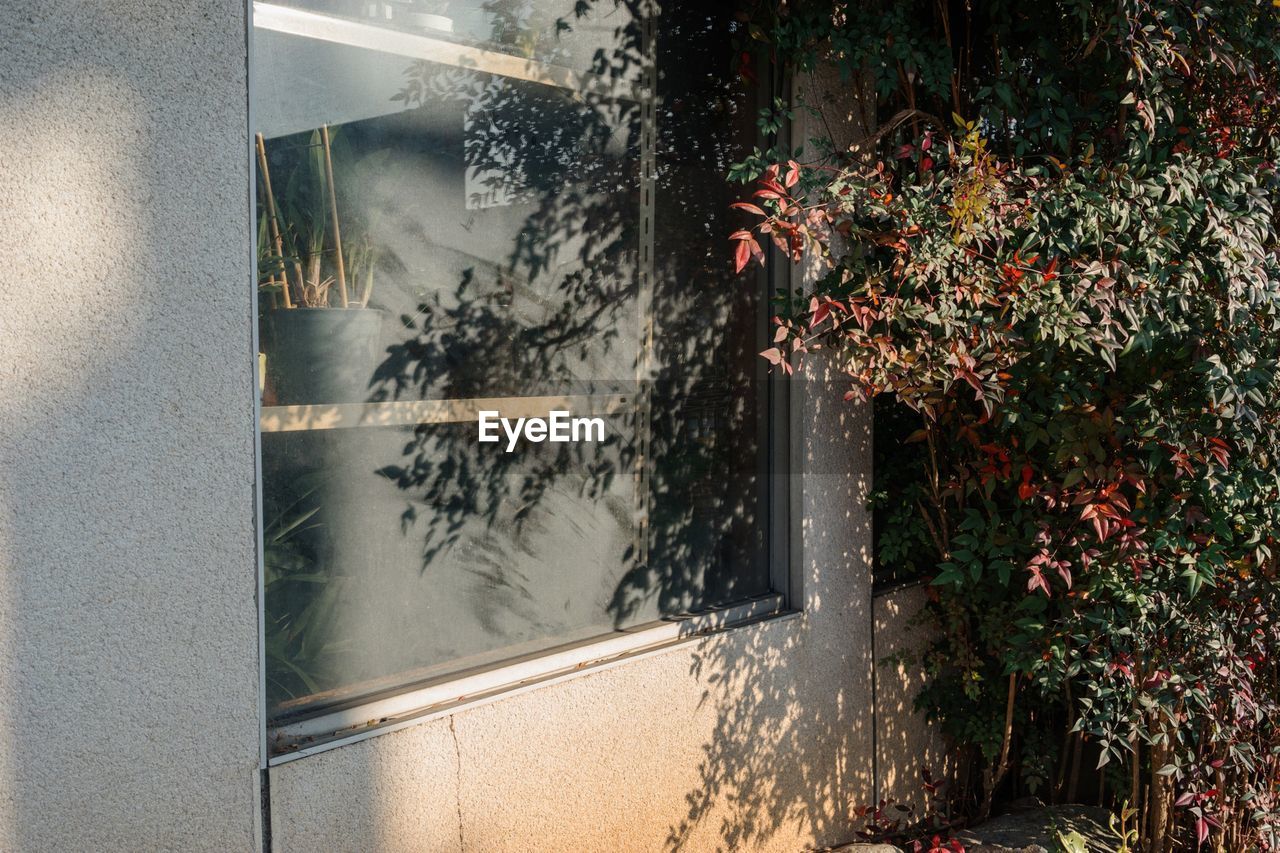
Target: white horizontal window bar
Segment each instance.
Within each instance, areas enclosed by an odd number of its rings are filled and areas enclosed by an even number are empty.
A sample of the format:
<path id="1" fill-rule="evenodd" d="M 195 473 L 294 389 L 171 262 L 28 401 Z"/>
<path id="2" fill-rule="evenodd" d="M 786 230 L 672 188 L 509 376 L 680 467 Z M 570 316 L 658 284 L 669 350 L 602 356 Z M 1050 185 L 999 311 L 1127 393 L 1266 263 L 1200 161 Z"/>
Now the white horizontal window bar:
<path id="1" fill-rule="evenodd" d="M 275 755 L 269 763 L 275 765 L 320 752 L 388 730 L 397 723 L 404 723 L 443 710 L 473 704 L 539 684 L 555 681 L 699 636 L 782 613 L 786 604 L 783 595 L 771 594 L 712 611 L 641 626 L 616 635 L 581 642 L 544 655 L 438 683 L 273 728 L 270 738 Z"/>
<path id="2" fill-rule="evenodd" d="M 545 85 L 581 93 L 593 93 L 606 97 L 638 100 L 640 94 L 634 86 L 595 74 L 578 72 L 566 67 L 456 42 L 443 38 L 403 31 L 307 10 L 267 2 L 254 2 L 253 8 L 255 28 L 411 58 L 463 69 L 470 69 L 511 79 Z"/>
<path id="3" fill-rule="evenodd" d="M 576 416 L 596 415 L 613 416 L 629 410 L 630 397 L 626 395 L 565 395 L 561 396 L 507 397 L 335 404 L 320 404 L 262 407 L 259 426 L 263 433 L 293 432 L 377 426 L 397 426 L 477 422 L 479 411 L 496 411 L 504 418 L 546 417 L 551 411 L 567 411 Z"/>

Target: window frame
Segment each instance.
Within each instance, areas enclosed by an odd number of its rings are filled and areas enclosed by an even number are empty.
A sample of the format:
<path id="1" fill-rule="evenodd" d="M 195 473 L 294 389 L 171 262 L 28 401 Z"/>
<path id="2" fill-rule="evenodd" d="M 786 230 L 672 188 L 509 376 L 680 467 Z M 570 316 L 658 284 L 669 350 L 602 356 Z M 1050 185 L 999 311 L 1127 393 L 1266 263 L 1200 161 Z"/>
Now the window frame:
<path id="1" fill-rule="evenodd" d="M 275 766 L 442 716 L 657 654 L 708 635 L 799 613 L 787 609 L 784 595 L 776 593 L 692 616 L 658 622 L 598 639 L 589 639 L 469 674 L 455 674 L 425 686 L 395 692 L 381 698 L 361 700 L 358 704 L 269 728 L 269 766 Z"/>
<path id="2" fill-rule="evenodd" d="M 254 389 L 255 518 L 261 768 L 266 769 L 497 700 L 665 652 L 707 636 L 754 625 L 796 618 L 802 614 L 799 479 L 801 461 L 798 383 L 778 372 L 768 373 L 765 430 L 769 593 L 688 615 L 672 617 L 505 659 L 499 662 L 392 689 L 290 720 L 272 722 L 268 712 L 266 639 L 262 433 L 291 429 L 290 425 L 266 422 L 280 414 L 264 414 L 256 355 L 259 347 L 256 226 L 250 231 L 252 280 L 251 344 L 254 351 Z M 249 94 L 247 101 L 250 222 L 256 222 L 258 188 L 253 109 L 255 12 L 261 8 L 273 16 L 283 7 L 261 0 L 248 0 L 246 14 Z M 756 287 L 763 296 L 756 324 L 762 340 L 770 333 L 768 294 L 792 289 L 793 265 L 769 247 L 765 266 L 755 269 Z M 790 74 L 767 65 L 767 57 L 760 57 L 771 73 L 758 75 L 759 103 L 772 103 L 777 96 L 792 104 Z M 790 141 L 790 127 L 784 125 L 778 137 Z"/>

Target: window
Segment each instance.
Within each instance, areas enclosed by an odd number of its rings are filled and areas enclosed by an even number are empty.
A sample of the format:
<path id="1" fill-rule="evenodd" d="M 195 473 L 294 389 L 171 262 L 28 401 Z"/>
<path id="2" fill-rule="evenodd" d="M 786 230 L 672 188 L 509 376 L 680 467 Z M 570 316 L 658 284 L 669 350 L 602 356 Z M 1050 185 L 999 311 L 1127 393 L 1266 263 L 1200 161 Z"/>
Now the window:
<path id="1" fill-rule="evenodd" d="M 754 614 L 780 607 L 780 434 L 781 392 L 756 354 L 767 327 L 766 281 L 731 274 L 726 172 L 756 141 L 756 69 L 734 62 L 743 50 L 728 3 L 706 0 L 651 7 L 645 0 L 299 0 L 254 4 L 252 111 L 257 149 L 264 602 L 268 715 L 277 728 L 498 666 L 746 602 Z M 595 420 L 577 441 L 477 440 L 483 411 L 515 422 L 559 412 Z"/>

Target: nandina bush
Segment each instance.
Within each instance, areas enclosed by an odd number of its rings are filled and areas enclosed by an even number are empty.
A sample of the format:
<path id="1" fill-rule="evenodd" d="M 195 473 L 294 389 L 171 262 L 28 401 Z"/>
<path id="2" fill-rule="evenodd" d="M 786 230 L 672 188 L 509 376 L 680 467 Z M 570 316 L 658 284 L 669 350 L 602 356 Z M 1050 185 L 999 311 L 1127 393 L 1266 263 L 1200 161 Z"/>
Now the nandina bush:
<path id="1" fill-rule="evenodd" d="M 1280 10 L 1270 1 L 1061 3 L 894 2 L 880 5 L 782 2 L 764 5 L 744 31 L 802 71 L 837 64 L 878 125 L 847 149 L 831 139 L 808 140 L 799 151 L 764 151 L 735 169 L 754 194 L 737 206 L 753 219 L 732 238 L 739 268 L 775 251 L 822 258 L 828 271 L 810 292 L 781 298 L 774 345 L 761 355 L 785 372 L 820 348 L 848 374 L 850 400 L 874 400 L 914 452 L 894 454 L 876 476 L 875 497 L 891 522 L 877 544 L 881 563 L 924 567 L 932 596 L 926 615 L 938 637 L 921 661 L 930 679 L 919 701 L 950 735 L 958 750 L 957 808 L 982 817 L 1001 793 L 1030 792 L 1052 800 L 1099 798 L 1122 816 L 1124 834 L 1148 852 L 1205 846 L 1231 851 L 1280 846 L 1280 604 L 1275 537 L 1280 514 L 1280 266 L 1274 196 Z"/>

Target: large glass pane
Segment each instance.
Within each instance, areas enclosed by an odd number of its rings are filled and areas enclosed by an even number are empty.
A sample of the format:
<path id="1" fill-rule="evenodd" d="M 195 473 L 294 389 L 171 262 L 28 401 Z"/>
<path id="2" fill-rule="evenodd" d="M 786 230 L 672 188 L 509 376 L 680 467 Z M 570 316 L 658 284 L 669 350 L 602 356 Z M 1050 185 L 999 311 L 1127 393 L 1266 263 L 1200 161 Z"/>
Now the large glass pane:
<path id="1" fill-rule="evenodd" d="M 284 719 L 768 592 L 766 383 L 755 353 L 765 314 L 759 286 L 732 275 L 726 257 L 727 166 L 754 141 L 755 96 L 735 75 L 731 8 L 711 1 L 658 6 L 582 0 L 316 0 L 255 6 L 253 114 L 259 139 L 260 357 L 269 707 L 274 719 Z M 479 443 L 477 417 L 483 409 L 513 420 L 561 410 L 603 419 L 603 441 Z"/>

